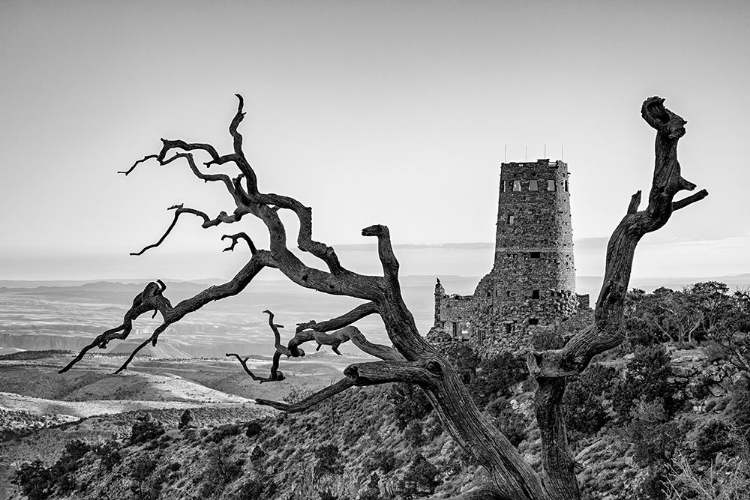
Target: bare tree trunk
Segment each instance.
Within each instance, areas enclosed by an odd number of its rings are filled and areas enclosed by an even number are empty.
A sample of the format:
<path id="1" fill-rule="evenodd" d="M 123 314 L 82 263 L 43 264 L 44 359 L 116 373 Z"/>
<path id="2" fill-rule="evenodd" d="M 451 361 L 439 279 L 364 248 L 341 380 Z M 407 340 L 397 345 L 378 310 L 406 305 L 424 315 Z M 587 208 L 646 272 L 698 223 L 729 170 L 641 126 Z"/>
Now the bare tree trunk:
<path id="1" fill-rule="evenodd" d="M 146 312 L 161 313 L 164 322 L 132 354 L 119 371 L 124 370 L 139 350 L 149 343 L 155 344 L 168 326 L 208 303 L 240 293 L 264 267 L 276 268 L 297 285 L 329 294 L 352 296 L 365 302 L 339 317 L 320 322 L 312 321 L 299 325 L 293 338 L 284 346 L 269 310 L 269 325 L 274 333 L 276 352 L 271 377 L 258 377 L 248 370 L 242 357 L 235 355 L 252 378 L 270 382 L 284 378 L 277 369 L 281 356 L 303 357 L 302 344 L 313 341 L 337 351 L 339 344 L 351 340 L 357 347 L 381 361 L 351 364 L 340 381 L 295 404 L 257 400 L 261 403 L 290 412 L 303 411 L 350 387 L 399 382 L 415 384 L 423 389 L 449 433 L 488 470 L 493 482 L 457 498 L 462 499 L 550 500 L 581 498 L 568 445 L 561 407 L 566 377 L 580 373 L 595 355 L 620 344 L 624 336 L 623 313 L 635 247 L 642 236 L 663 226 L 674 211 L 707 196 L 705 190 L 676 203 L 672 199 L 679 190 L 695 188 L 682 178 L 676 156 L 677 141 L 684 133 L 684 120 L 664 107 L 662 98 L 647 98 L 642 109 L 643 118 L 657 131 L 655 172 L 647 209 L 639 212 L 640 192 L 633 196 L 625 216 L 609 240 L 604 283 L 595 309 L 595 324 L 577 334 L 563 349 L 529 353 L 526 362 L 540 385 L 536 395 L 536 411 L 542 437 L 544 475 L 537 474 L 510 443 L 480 412 L 455 369 L 419 334 L 413 317 L 403 301 L 398 275 L 399 265 L 392 248 L 388 228 L 379 224 L 362 229 L 362 236 L 377 237 L 382 276 L 364 276 L 348 270 L 341 264 L 333 248 L 312 239 L 312 210 L 291 197 L 260 192 L 257 178 L 242 149 L 243 140 L 238 128 L 244 117 L 242 97 L 238 96 L 240 105 L 229 127 L 235 152 L 220 156 L 212 145 L 164 139 L 161 151 L 136 162 L 123 174 L 129 175 L 142 163 L 154 159 L 162 166 L 184 158 L 193 174 L 207 182 L 222 182 L 235 205 L 231 215 L 224 211 L 212 218 L 202 211 L 178 205 L 169 208 L 175 212 L 172 223 L 157 243 L 144 247 L 137 255 L 162 244 L 183 214 L 198 216 L 204 228 L 240 222 L 244 216 L 255 216 L 265 224 L 270 238 L 269 249 L 258 249 L 246 233 L 223 236 L 232 242 L 226 250 L 234 250 L 238 241 L 245 240 L 252 257 L 231 281 L 205 290 L 173 307 L 163 294 L 166 287 L 161 282 L 151 283 L 136 298 L 120 326 L 102 333 L 60 372 L 68 371 L 93 347 L 105 348 L 109 341 L 128 337 L 134 320 Z M 326 271 L 307 266 L 288 249 L 286 230 L 277 212 L 283 210 L 292 212 L 299 221 L 296 247 L 313 255 L 325 265 Z M 393 347 L 370 343 L 352 324 L 368 314 L 380 314 Z M 225 174 L 206 174 L 198 167 L 193 154 L 208 155 L 206 166 L 234 164 L 240 174 L 233 178 Z"/>

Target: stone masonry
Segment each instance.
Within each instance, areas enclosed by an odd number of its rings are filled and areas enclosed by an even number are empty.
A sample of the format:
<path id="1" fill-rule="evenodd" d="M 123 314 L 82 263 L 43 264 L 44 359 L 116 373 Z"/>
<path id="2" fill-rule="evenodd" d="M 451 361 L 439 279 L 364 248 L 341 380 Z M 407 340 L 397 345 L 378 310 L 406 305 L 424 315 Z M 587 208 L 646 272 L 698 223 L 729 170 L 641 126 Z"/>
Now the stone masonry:
<path id="1" fill-rule="evenodd" d="M 435 310 L 434 325 L 428 337 L 435 341 L 468 340 L 482 351 L 517 350 L 529 345 L 530 336 L 536 331 L 553 330 L 584 307 L 588 309 L 588 296 L 578 296 L 575 292 L 575 274 L 570 207 L 569 176 L 566 162 L 542 159 L 535 162 L 503 163 L 501 167 L 495 252 L 493 269 L 480 281 L 472 296 L 447 295 L 439 281 L 435 288 Z"/>

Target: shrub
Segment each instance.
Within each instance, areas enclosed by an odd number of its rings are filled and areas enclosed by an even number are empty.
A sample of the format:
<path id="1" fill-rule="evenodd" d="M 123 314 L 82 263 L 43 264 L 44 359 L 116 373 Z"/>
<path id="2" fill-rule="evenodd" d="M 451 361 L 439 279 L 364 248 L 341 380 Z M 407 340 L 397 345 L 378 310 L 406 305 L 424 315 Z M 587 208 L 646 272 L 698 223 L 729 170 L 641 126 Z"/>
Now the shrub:
<path id="1" fill-rule="evenodd" d="M 614 374 L 614 370 L 598 364 L 593 364 L 577 378 L 567 385 L 562 405 L 565 416 L 566 428 L 573 432 L 585 435 L 592 435 L 598 432 L 608 420 L 607 413 L 604 407 L 603 401 L 611 390 L 609 386 Z"/>
<path id="2" fill-rule="evenodd" d="M 631 439 L 634 445 L 634 454 L 633 458 L 636 463 L 644 467 L 649 466 L 661 466 L 668 460 L 675 448 L 679 434 L 676 423 L 667 421 L 666 413 L 661 402 L 657 401 L 646 402 L 641 400 L 638 405 L 633 411 L 632 420 L 628 428 Z"/>
<path id="3" fill-rule="evenodd" d="M 247 424 L 246 432 L 245 435 L 250 438 L 254 437 L 260 434 L 263 429 L 259 422 L 255 421 L 252 421 Z"/>
<path id="4" fill-rule="evenodd" d="M 18 486 L 23 494 L 31 500 L 44 500 L 49 496 L 54 483 L 52 476 L 49 469 L 45 468 L 41 460 L 34 460 L 36 461 L 23 463 L 15 473 L 12 483 Z"/>
<path id="5" fill-rule="evenodd" d="M 486 408 L 487 404 L 501 396 L 511 396 L 510 387 L 526 379 L 528 375 L 525 361 L 516 358 L 511 354 L 506 352 L 498 356 L 483 360 L 479 366 L 477 375 L 472 381 L 469 387 L 470 392 L 475 402 L 482 409 Z"/>
<path id="6" fill-rule="evenodd" d="M 469 384 L 476 374 L 476 368 L 480 363 L 480 359 L 474 350 L 465 344 L 461 343 L 449 343 L 443 345 L 439 348 L 441 352 L 453 366 L 459 374 L 464 384 Z"/>
<path id="7" fill-rule="evenodd" d="M 616 384 L 612 394 L 613 407 L 622 420 L 628 420 L 636 400 L 640 399 L 646 402 L 660 400 L 668 417 L 675 408 L 675 402 L 671 395 L 675 392 L 675 387 L 667 381 L 672 374 L 671 365 L 671 360 L 664 346 L 660 344 L 652 347 L 638 346 L 631 361 L 627 365 L 627 374 L 625 380 Z"/>
<path id="8" fill-rule="evenodd" d="M 404 437 L 407 442 L 413 447 L 418 447 L 425 443 L 425 437 L 423 433 L 423 429 L 422 425 L 419 420 L 414 420 L 408 424 L 404 432 Z"/>
<path id="9" fill-rule="evenodd" d="M 400 462 L 396 457 L 393 451 L 386 449 L 377 448 L 365 462 L 365 468 L 368 470 L 381 470 L 384 474 L 388 474 L 400 466 Z"/>
<path id="10" fill-rule="evenodd" d="M 500 397 L 488 404 L 485 409 L 494 419 L 494 424 L 516 448 L 526 437 L 526 433 L 527 421 L 523 414 L 514 410 L 507 398 Z"/>
<path id="11" fill-rule="evenodd" d="M 340 463 L 341 457 L 338 446 L 331 444 L 319 446 L 315 451 L 315 457 L 317 462 L 313 473 L 318 477 L 325 474 L 343 474 L 344 466 Z"/>
<path id="12" fill-rule="evenodd" d="M 237 424 L 225 424 L 213 430 L 209 435 L 209 440 L 215 443 L 219 443 L 223 440 L 228 437 L 237 435 L 241 433 L 242 429 L 241 425 Z"/>
<path id="13" fill-rule="evenodd" d="M 747 443 L 750 443 L 750 389 L 747 383 L 736 384 L 733 390 L 732 397 L 732 406 L 731 417 L 739 432 L 744 438 Z"/>
<path id="14" fill-rule="evenodd" d="M 145 414 L 134 423 L 131 430 L 130 444 L 133 445 L 152 440 L 162 435 L 165 431 L 162 423 L 157 420 L 154 420 L 149 414 Z"/>
<path id="15" fill-rule="evenodd" d="M 192 411 L 188 407 L 182 414 L 177 428 L 181 430 L 189 427 L 193 425 L 194 417 Z"/>
<path id="16" fill-rule="evenodd" d="M 432 411 L 432 406 L 422 390 L 411 385 L 407 384 L 393 384 L 387 395 L 388 400 L 392 403 L 395 420 L 396 425 L 398 429 L 403 431 L 412 420 L 420 420 Z"/>
<path id="17" fill-rule="evenodd" d="M 255 500 L 260 499 L 264 489 L 263 483 L 255 479 L 252 479 L 242 484 L 237 494 L 238 500 Z"/>
<path id="18" fill-rule="evenodd" d="M 98 445 L 93 448 L 94 453 L 100 458 L 100 467 L 108 472 L 112 470 L 115 465 L 120 462 L 121 458 L 118 445 L 115 441 L 108 441 Z"/>
<path id="19" fill-rule="evenodd" d="M 724 422 L 716 419 L 712 419 L 703 426 L 699 431 L 696 440 L 696 459 L 704 461 L 710 461 L 714 459 L 718 453 L 731 448 L 734 446 L 734 440 L 731 432 L 731 428 Z"/>
<path id="20" fill-rule="evenodd" d="M 648 468 L 647 473 L 642 480 L 636 487 L 634 492 L 634 496 L 630 496 L 627 500 L 662 500 L 667 498 L 665 491 L 667 487 L 668 476 L 664 466 L 653 466 Z"/>
<path id="21" fill-rule="evenodd" d="M 410 464 L 403 478 L 399 483 L 399 492 L 405 500 L 410 500 L 414 498 L 424 497 L 432 495 L 441 482 L 437 477 L 439 473 L 438 469 L 432 464 L 421 454 L 417 454 Z"/>

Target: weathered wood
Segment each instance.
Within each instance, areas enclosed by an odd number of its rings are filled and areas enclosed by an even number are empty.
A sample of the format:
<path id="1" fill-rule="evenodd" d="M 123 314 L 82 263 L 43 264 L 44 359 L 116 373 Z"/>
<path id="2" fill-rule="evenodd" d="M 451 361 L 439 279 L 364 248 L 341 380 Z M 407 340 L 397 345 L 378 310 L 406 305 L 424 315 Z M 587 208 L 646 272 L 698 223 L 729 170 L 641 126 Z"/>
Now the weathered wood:
<path id="1" fill-rule="evenodd" d="M 199 210 L 176 205 L 174 220 L 158 242 L 143 249 L 140 253 L 159 246 L 168 236 L 183 212 L 201 217 L 203 227 L 240 222 L 247 214 L 262 220 L 269 234 L 269 249 L 258 249 L 245 232 L 223 237 L 233 240 L 228 250 L 233 250 L 239 238 L 247 241 L 252 259 L 229 283 L 207 289 L 173 307 L 163 295 L 163 284 L 151 283 L 136 298 L 121 325 L 100 335 L 61 371 L 67 371 L 93 347 L 105 347 L 109 341 L 126 338 L 132 329 L 132 322 L 147 311 L 161 312 L 164 322 L 131 356 L 119 370 L 123 370 L 140 349 L 150 342 L 155 345 L 160 334 L 171 324 L 209 303 L 241 292 L 264 267 L 276 268 L 296 284 L 319 292 L 360 298 L 366 302 L 339 317 L 318 323 L 311 321 L 297 326 L 294 337 L 284 346 L 271 312 L 267 311 L 276 349 L 270 377 L 259 377 L 247 368 L 247 359 L 234 354 L 249 375 L 260 382 L 282 380 L 278 367 L 282 354 L 293 357 L 304 355 L 301 345 L 308 342 L 329 346 L 336 352 L 341 344 L 348 341 L 383 361 L 350 365 L 344 372 L 345 378 L 296 404 L 261 400 L 257 402 L 290 412 L 302 411 L 351 387 L 396 382 L 414 383 L 424 390 L 446 429 L 488 471 L 493 483 L 456 497 L 462 500 L 499 499 L 518 500 L 580 499 L 580 495 L 568 447 L 561 407 L 566 377 L 583 371 L 595 355 L 620 344 L 623 338 L 623 309 L 636 246 L 643 235 L 664 226 L 673 212 L 706 197 L 705 190 L 679 201 L 673 201 L 677 191 L 696 187 L 682 177 L 677 155 L 677 142 L 685 132 L 683 119 L 663 106 L 663 99 L 653 97 L 644 102 L 641 115 L 656 130 L 655 169 L 646 210 L 638 211 L 641 199 L 640 191 L 631 198 L 626 214 L 613 233 L 608 244 L 604 282 L 595 309 L 595 324 L 576 334 L 561 350 L 528 353 L 527 362 L 531 374 L 537 378 L 536 411 L 543 442 L 542 459 L 544 474 L 537 474 L 503 435 L 479 411 L 455 369 L 420 335 L 413 317 L 403 299 L 398 276 L 399 266 L 386 225 L 373 225 L 362 230 L 362 235 L 377 237 L 382 276 L 365 276 L 345 269 L 333 248 L 313 239 L 312 210 L 291 197 L 259 191 L 258 180 L 243 151 L 243 138 L 238 129 L 244 117 L 243 100 L 238 94 L 239 105 L 228 130 L 233 139 L 233 153 L 221 156 L 212 145 L 163 139 L 160 152 L 137 161 L 123 174 L 128 175 L 139 165 L 153 159 L 163 166 L 184 158 L 194 175 L 203 180 L 223 183 L 235 206 L 213 218 Z M 305 265 L 288 247 L 286 229 L 278 213 L 281 209 L 293 213 L 298 220 L 297 247 L 324 262 L 326 271 Z M 393 347 L 370 343 L 353 323 L 369 314 L 380 314 Z M 204 167 L 234 163 L 240 173 L 236 177 L 202 172 L 192 154 L 198 151 L 211 157 Z"/>

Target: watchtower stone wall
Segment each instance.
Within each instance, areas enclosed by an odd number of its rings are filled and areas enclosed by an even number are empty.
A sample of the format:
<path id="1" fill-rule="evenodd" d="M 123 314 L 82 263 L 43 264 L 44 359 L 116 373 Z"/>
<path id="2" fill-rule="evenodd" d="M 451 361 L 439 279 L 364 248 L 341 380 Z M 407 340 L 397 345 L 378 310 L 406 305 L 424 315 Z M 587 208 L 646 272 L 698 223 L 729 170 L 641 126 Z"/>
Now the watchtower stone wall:
<path id="1" fill-rule="evenodd" d="M 492 270 L 479 283 L 472 296 L 450 296 L 436 286 L 436 305 L 434 330 L 442 329 L 450 338 L 467 337 L 482 350 L 516 350 L 528 345 L 530 337 L 535 330 L 546 331 L 571 317 L 582 307 L 588 307 L 588 296 L 578 296 L 575 292 L 575 272 L 570 205 L 569 175 L 566 162 L 542 159 L 535 162 L 505 163 L 501 165 L 495 252 Z M 459 335 L 451 335 L 457 328 L 466 332 Z"/>

